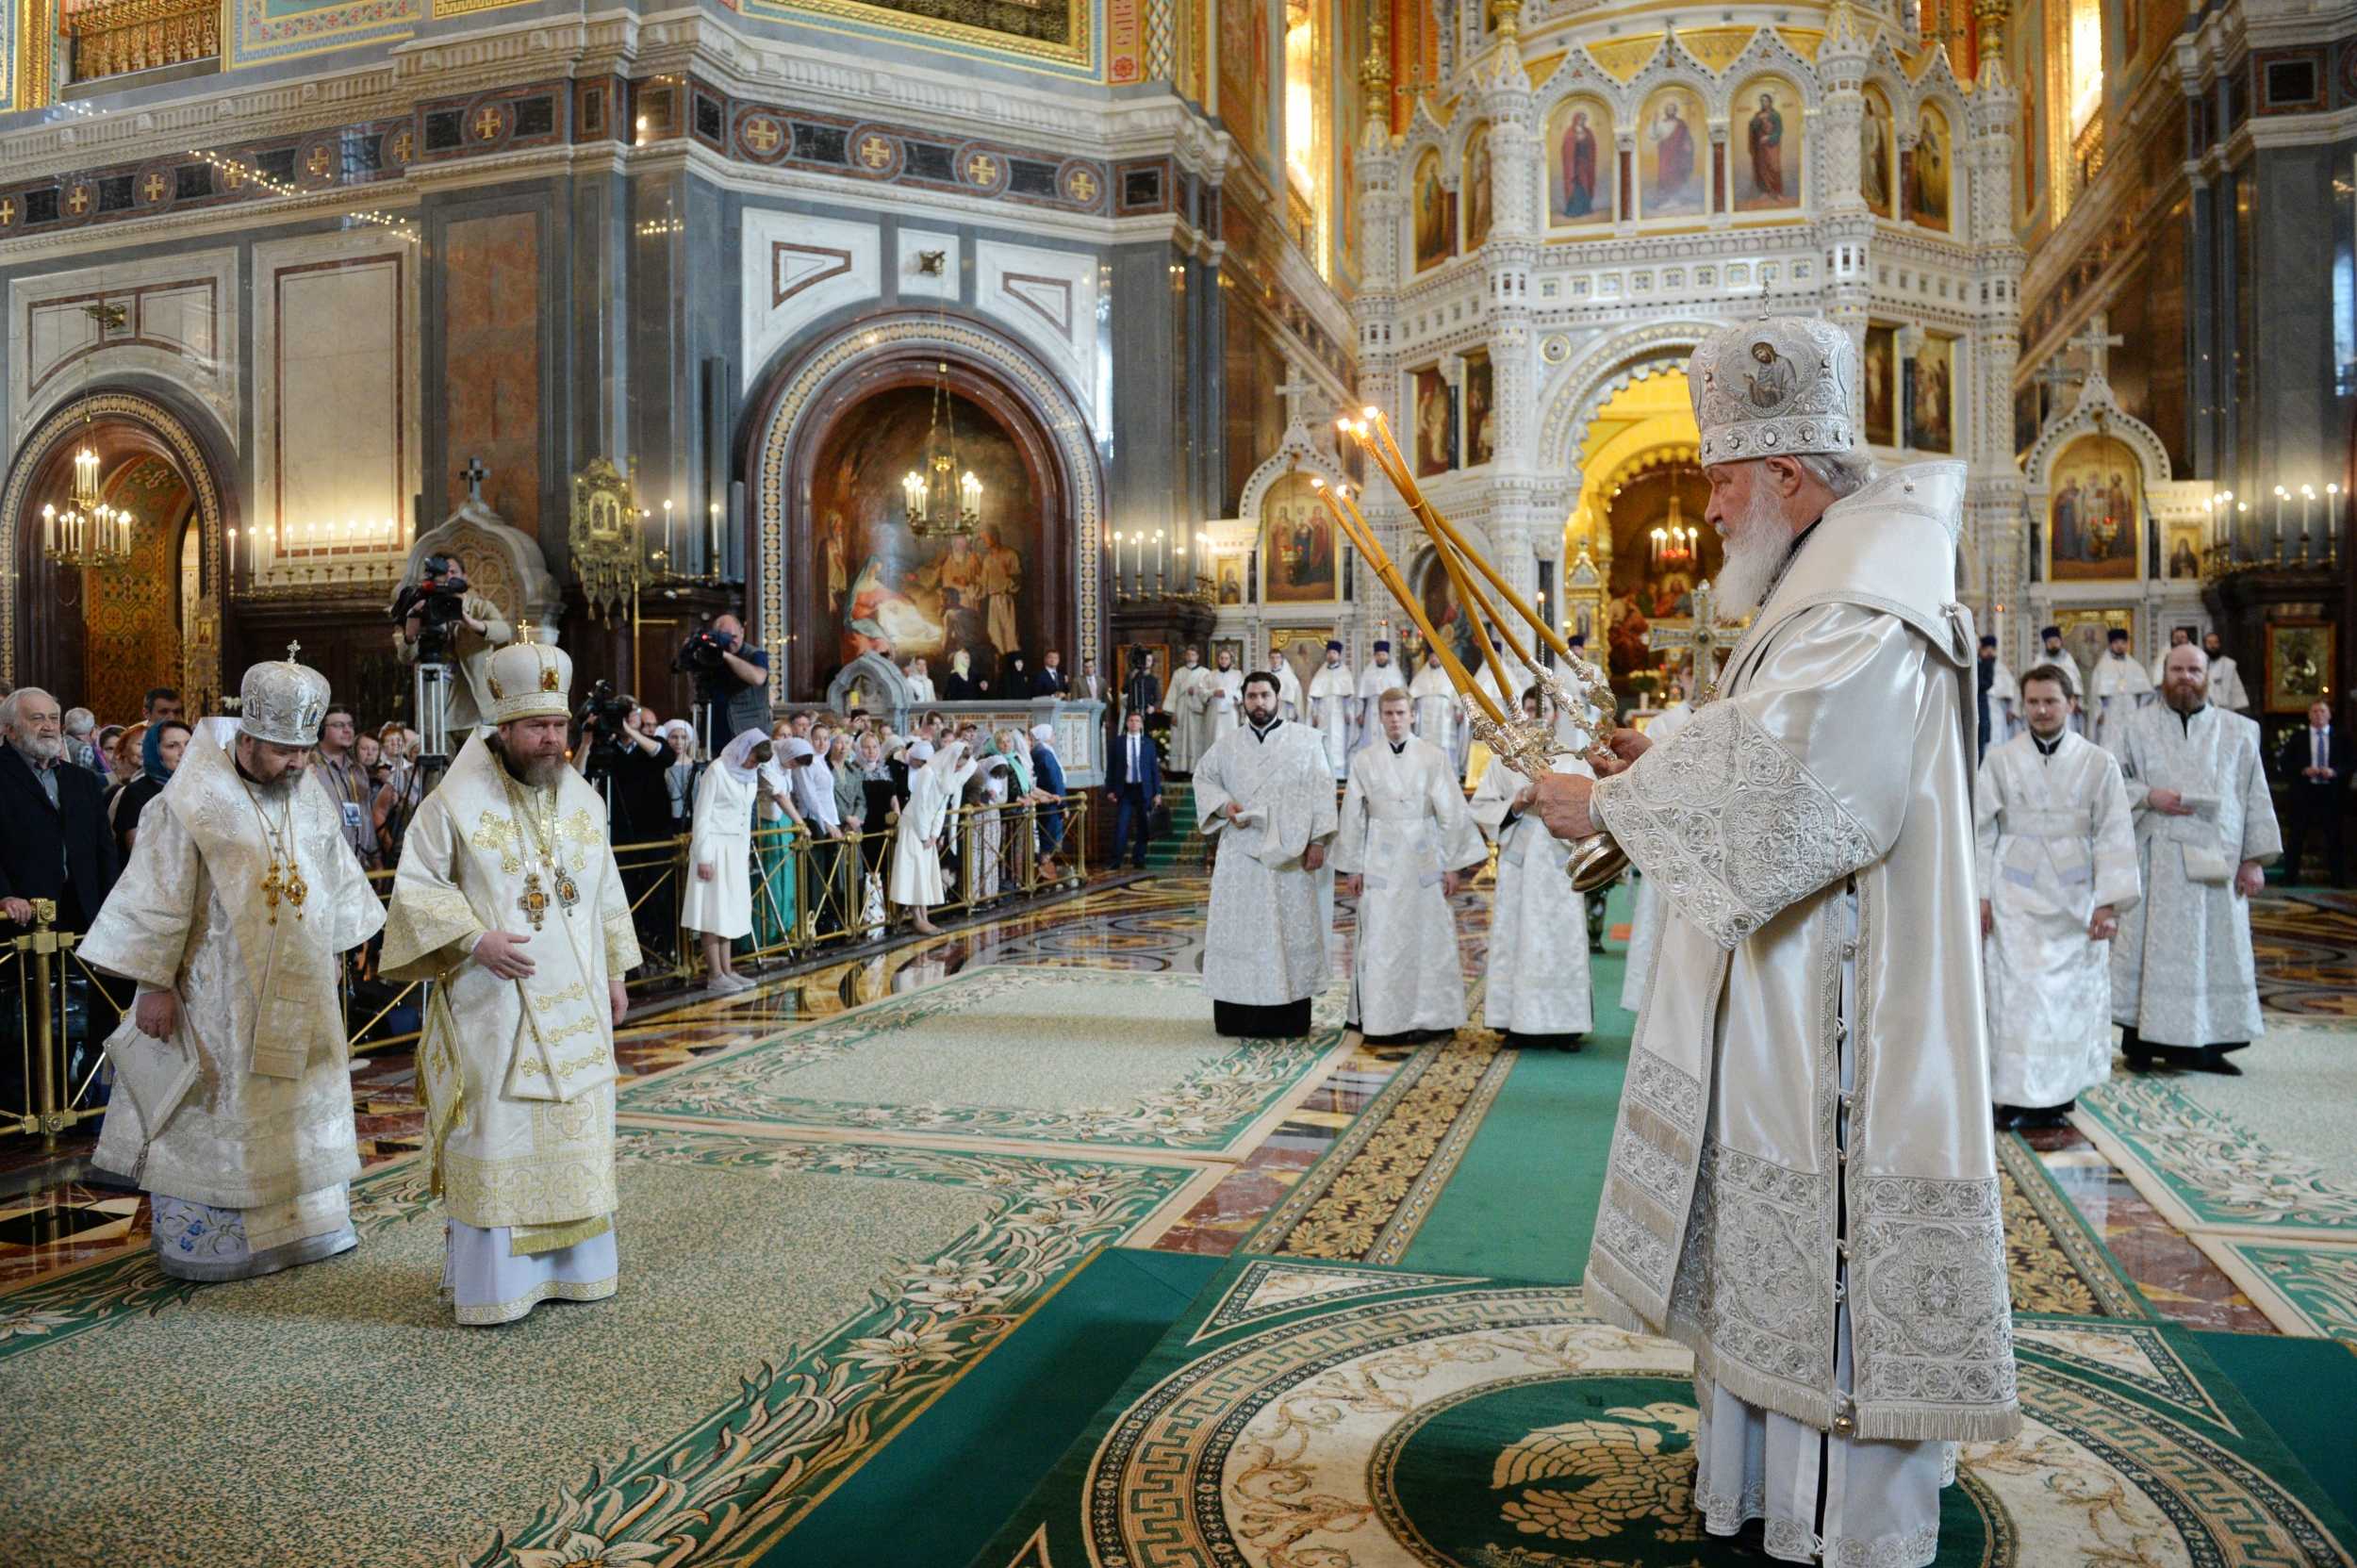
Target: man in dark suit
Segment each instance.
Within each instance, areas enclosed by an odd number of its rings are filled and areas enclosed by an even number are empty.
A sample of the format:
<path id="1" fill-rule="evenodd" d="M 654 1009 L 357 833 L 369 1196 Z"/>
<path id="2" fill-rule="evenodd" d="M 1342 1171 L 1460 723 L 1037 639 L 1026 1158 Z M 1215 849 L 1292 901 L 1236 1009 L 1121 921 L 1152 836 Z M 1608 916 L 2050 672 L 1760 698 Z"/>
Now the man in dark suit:
<path id="1" fill-rule="evenodd" d="M 2342 817 L 2348 798 L 2352 768 L 2352 748 L 2349 736 L 2332 724 L 2330 704 L 2320 701 L 2310 706 L 2307 725 L 2288 736 L 2279 755 L 2278 773 L 2287 785 L 2288 799 L 2284 830 L 2286 878 L 2296 883 L 2300 878 L 2302 856 L 2312 828 L 2323 837 L 2331 883 L 2341 887 L 2346 880 Z"/>
<path id="2" fill-rule="evenodd" d="M 120 867 L 115 844 L 101 805 L 103 785 L 89 770 L 65 766 L 60 706 L 53 695 L 25 686 L 0 703 L 0 729 L 5 729 L 6 746 L 0 748 L 0 820 L 11 825 L 0 837 L 0 916 L 20 926 L 32 924 L 34 900 L 56 900 L 58 929 L 87 932 L 115 882 Z"/>
<path id="3" fill-rule="evenodd" d="M 1142 869 L 1151 834 L 1151 814 L 1162 804 L 1162 782 L 1159 759 L 1153 739 L 1145 733 L 1144 712 L 1134 709 L 1126 718 L 1123 733 L 1114 737 L 1108 761 L 1108 789 L 1116 804 L 1115 836 L 1111 859 L 1117 865 L 1134 826 L 1135 849 L 1131 866 Z"/>
<path id="4" fill-rule="evenodd" d="M 1070 680 L 1061 667 L 1060 652 L 1051 649 L 1045 653 L 1043 667 L 1034 677 L 1031 695 L 1041 697 L 1068 698 L 1070 691 Z"/>

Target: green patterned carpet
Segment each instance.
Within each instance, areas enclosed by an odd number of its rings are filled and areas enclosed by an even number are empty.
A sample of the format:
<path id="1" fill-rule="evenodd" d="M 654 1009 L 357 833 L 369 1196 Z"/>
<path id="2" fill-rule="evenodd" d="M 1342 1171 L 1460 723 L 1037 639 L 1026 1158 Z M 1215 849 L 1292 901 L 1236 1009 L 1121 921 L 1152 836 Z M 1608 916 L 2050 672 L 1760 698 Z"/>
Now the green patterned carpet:
<path id="1" fill-rule="evenodd" d="M 761 1130 L 783 1127 L 937 1140 L 990 1140 L 1133 1148 L 1215 1157 L 1236 1150 L 1313 1088 L 1341 1044 L 1341 988 L 1316 1000 L 1317 1032 L 1305 1040 L 1237 1042 L 1212 1034 L 1210 1001 L 1194 975 L 981 966 L 933 986 L 862 1007 L 627 1086 L 617 1100 L 622 1116 Z"/>
<path id="2" fill-rule="evenodd" d="M 0 1298 L 0 1398 L 10 1461 L 0 1475 L 1 1561 L 77 1564 L 481 1563 L 542 1568 L 574 1562 L 743 1561 L 757 1554 L 957 1380 L 1087 1259 L 1192 1191 L 1201 1166 L 1168 1161 L 1061 1159 L 1006 1151 L 759 1139 L 692 1130 L 625 1129 L 620 1135 L 622 1290 L 606 1303 L 548 1306 L 508 1329 L 455 1330 L 436 1294 L 442 1229 L 415 1161 L 379 1168 L 354 1184 L 356 1252 L 265 1279 L 196 1288 L 169 1281 L 143 1253 L 55 1277 Z"/>
<path id="3" fill-rule="evenodd" d="M 1577 1289 L 1277 1259 L 1237 1259 L 1209 1286 L 972 1566 L 976 1568 L 1189 1567 L 1223 1563 L 1315 1564 L 1323 1568 L 1586 1568 L 1616 1563 L 1671 1568 L 1755 1560 L 1703 1536 L 1690 1508 L 1691 1362 L 1675 1345 L 1625 1334 L 1589 1316 Z M 2356 1540 L 2346 1518 L 2187 1332 L 2153 1323 L 2024 1317 L 2019 1327 L 2026 1428 L 2015 1440 L 1963 1448 L 1958 1484 L 1945 1494 L 1939 1563 L 2050 1568 L 2069 1564 L 2348 1564 Z"/>

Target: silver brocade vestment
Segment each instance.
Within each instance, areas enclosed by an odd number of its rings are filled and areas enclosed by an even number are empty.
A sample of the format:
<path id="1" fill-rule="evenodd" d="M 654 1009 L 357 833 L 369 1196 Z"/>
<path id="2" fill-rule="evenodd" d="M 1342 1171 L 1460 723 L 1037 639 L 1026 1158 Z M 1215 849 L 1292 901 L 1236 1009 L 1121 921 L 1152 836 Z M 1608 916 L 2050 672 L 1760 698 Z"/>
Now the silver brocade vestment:
<path id="1" fill-rule="evenodd" d="M 1216 837 L 1217 850 L 1207 926 L 1203 974 L 1207 991 L 1215 1000 L 1259 1006 L 1284 1005 L 1317 994 L 1327 983 L 1327 919 L 1322 911 L 1320 878 L 1331 879 L 1332 867 L 1312 873 L 1302 863 L 1307 847 L 1331 839 L 1338 823 L 1333 784 L 1324 739 L 1310 726 L 1280 721 L 1261 736 L 1243 727 L 1217 742 L 1197 763 L 1192 784 L 1200 831 Z M 1231 800 L 1244 810 L 1243 821 L 1231 822 L 1221 814 Z"/>
<path id="2" fill-rule="evenodd" d="M 1475 820 L 1497 838 L 1498 858 L 1488 946 L 1485 1023 L 1502 1032 L 1540 1035 L 1586 1033 L 1593 1027 L 1592 983 L 1586 939 L 1586 898 L 1574 887 L 1568 869 L 1572 845 L 1555 837 L 1534 815 L 1506 820 L 1513 799 L 1527 782 L 1511 768 L 1487 768 L 1469 806 Z M 1552 758 L 1554 772 L 1592 778 L 1592 770 L 1577 752 L 1560 751 Z M 1633 937 L 1630 963 L 1637 962 Z"/>
<path id="3" fill-rule="evenodd" d="M 1340 874 L 1362 876 L 1354 957 L 1355 1015 L 1367 1035 L 1382 1036 L 1424 1030 L 1453 1030 L 1465 1023 L 1464 982 L 1454 917 L 1442 885 L 1446 872 L 1480 866 L 1487 850 L 1469 813 L 1450 760 L 1438 748 L 1411 738 L 1396 755 L 1381 737 L 1353 753 L 1334 849 L 1334 867 Z"/>
<path id="4" fill-rule="evenodd" d="M 1969 781 L 1976 739 L 1971 616 L 1953 598 L 1965 467 L 1940 462 L 1900 470 L 1833 504 L 1800 546 L 1727 666 L 1721 698 L 1594 795 L 1596 817 L 1659 890 L 1670 912 L 1631 1052 L 1586 1279 L 1591 1303 L 1622 1327 L 1675 1338 L 1696 1351 L 1700 1375 L 1747 1403 L 1861 1440 L 1998 1440 L 2019 1428 L 2001 1207 L 1990 1123 Z M 1849 1393 L 1835 1378 L 1837 1306 L 1846 1304 L 1854 1357 Z M 1843 1041 L 1854 1059 L 1854 1090 L 1842 1092 Z"/>

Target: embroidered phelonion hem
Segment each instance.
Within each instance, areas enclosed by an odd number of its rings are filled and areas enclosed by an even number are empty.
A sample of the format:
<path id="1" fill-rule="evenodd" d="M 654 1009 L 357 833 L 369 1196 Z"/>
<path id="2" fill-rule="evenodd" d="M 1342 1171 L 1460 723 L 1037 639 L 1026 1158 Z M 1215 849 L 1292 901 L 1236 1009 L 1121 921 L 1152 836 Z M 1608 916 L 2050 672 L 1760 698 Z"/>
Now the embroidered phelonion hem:
<path id="1" fill-rule="evenodd" d="M 551 1299 L 584 1303 L 609 1298 L 617 1293 L 618 1274 L 595 1281 L 576 1282 L 554 1279 L 544 1280 L 513 1300 L 473 1306 L 453 1305 L 456 1322 L 461 1326 L 496 1326 L 516 1321 L 529 1314 L 539 1303 Z"/>
<path id="2" fill-rule="evenodd" d="M 242 1258 L 206 1262 L 194 1261 L 157 1247 L 155 1254 L 161 1272 L 173 1278 L 201 1282 L 220 1282 L 263 1277 L 356 1248 L 358 1237 L 348 1222 L 338 1230 L 301 1239 Z"/>
<path id="3" fill-rule="evenodd" d="M 1586 1306 L 1596 1317 L 1628 1332 L 1673 1340 L 1694 1354 L 1697 1373 L 1745 1403 L 1784 1415 L 1821 1431 L 1830 1429 L 1834 1414 L 1832 1395 L 1763 1373 L 1740 1362 L 1718 1358 L 1698 1324 L 1673 1312 L 1663 1325 L 1650 1322 L 1622 1295 L 1636 1283 L 1622 1266 L 1609 1258 L 1591 1251 L 1584 1285 Z M 2003 1405 L 1971 1409 L 1903 1404 L 1855 1404 L 1856 1438 L 1863 1441 L 1904 1441 L 1998 1442 L 2016 1436 L 2022 1423 L 2018 1401 L 2009 1400 Z"/>

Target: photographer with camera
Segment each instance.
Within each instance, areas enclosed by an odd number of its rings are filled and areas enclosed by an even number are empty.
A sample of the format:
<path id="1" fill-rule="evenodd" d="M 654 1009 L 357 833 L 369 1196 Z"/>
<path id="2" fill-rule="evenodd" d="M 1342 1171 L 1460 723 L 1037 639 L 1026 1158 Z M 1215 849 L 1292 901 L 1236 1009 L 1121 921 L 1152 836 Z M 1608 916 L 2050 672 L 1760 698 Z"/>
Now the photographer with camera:
<path id="1" fill-rule="evenodd" d="M 607 799 L 613 843 L 629 844 L 668 836 L 672 830 L 668 791 L 665 775 L 670 759 L 666 740 L 632 695 L 616 693 L 610 681 L 599 680 L 574 717 L 581 738 L 575 755 L 585 779 Z"/>
<path id="2" fill-rule="evenodd" d="M 708 747 L 717 755 L 736 735 L 751 728 L 767 732 L 771 713 L 768 697 L 769 667 L 767 652 L 747 643 L 742 623 L 734 615 L 724 614 L 689 635 L 673 661 L 673 670 L 694 677 L 698 701 L 710 710 Z"/>
<path id="3" fill-rule="evenodd" d="M 418 581 L 403 588 L 389 611 L 396 627 L 396 655 L 403 664 L 451 664 L 460 676 L 453 683 L 445 718 L 453 751 L 480 726 L 492 705 L 486 684 L 491 653 L 514 640 L 514 632 L 492 599 L 470 590 L 462 561 L 454 555 L 437 553 L 424 557 Z"/>

